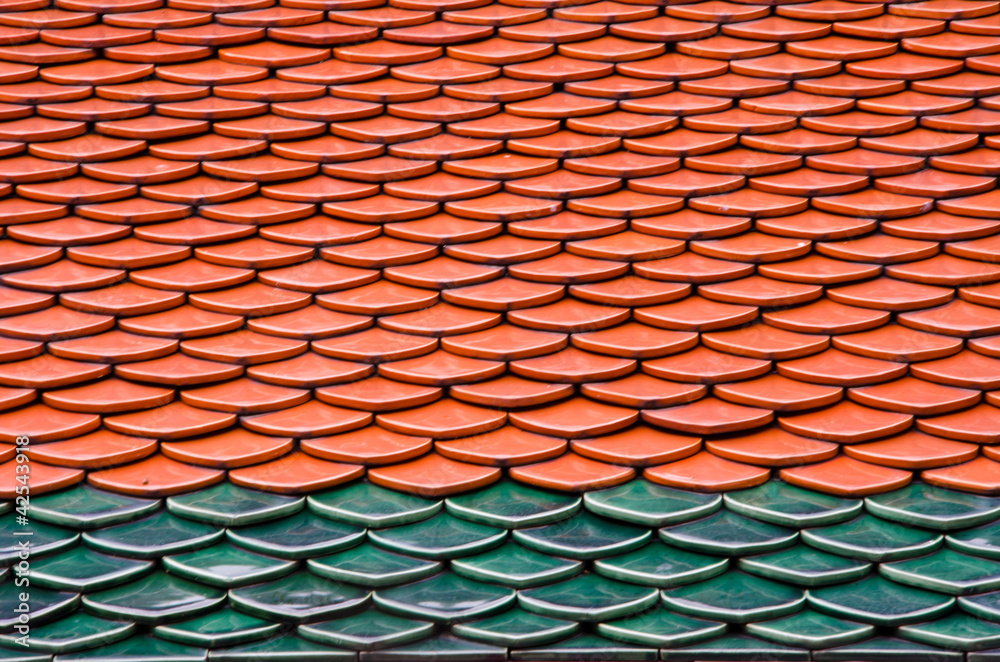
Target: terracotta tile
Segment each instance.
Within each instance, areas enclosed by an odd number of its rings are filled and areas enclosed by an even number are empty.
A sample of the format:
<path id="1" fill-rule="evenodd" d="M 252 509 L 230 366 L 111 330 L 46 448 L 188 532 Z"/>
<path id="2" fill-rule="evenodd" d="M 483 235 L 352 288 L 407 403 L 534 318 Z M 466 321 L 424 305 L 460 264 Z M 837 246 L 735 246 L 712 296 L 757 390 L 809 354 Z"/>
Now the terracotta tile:
<path id="1" fill-rule="evenodd" d="M 545 354 L 562 349 L 567 343 L 567 337 L 563 334 L 531 330 L 506 324 L 501 324 L 488 329 L 472 333 L 442 338 L 441 343 L 444 348 L 451 352 L 465 356 L 499 360 L 512 360 Z"/>
<path id="2" fill-rule="evenodd" d="M 156 452 L 158 445 L 156 440 L 128 436 L 105 430 L 98 431 L 71 439 L 44 444 L 35 447 L 33 457 L 46 464 L 79 469 L 100 469 L 137 460 Z"/>
<path id="3" fill-rule="evenodd" d="M 162 358 L 148 361 L 120 365 L 115 367 L 115 374 L 130 380 L 140 381 L 168 385 L 186 385 L 206 383 L 237 377 L 243 373 L 243 367 L 198 359 L 178 353 Z"/>
<path id="4" fill-rule="evenodd" d="M 788 306 L 818 299 L 823 293 L 822 288 L 812 284 L 792 283 L 754 276 L 733 281 L 698 286 L 698 293 L 708 299 L 730 303 L 736 303 L 754 306 Z"/>
<path id="5" fill-rule="evenodd" d="M 770 428 L 763 431 L 729 439 L 707 441 L 705 447 L 714 455 L 740 463 L 771 467 L 797 466 L 825 460 L 834 457 L 840 448 L 837 444 L 806 438 L 791 434 L 778 428 Z"/>
<path id="6" fill-rule="evenodd" d="M 80 482 L 84 479 L 85 472 L 75 469 L 50 466 L 40 462 L 32 464 L 31 475 L 32 490 L 40 494 L 58 490 Z M 0 494 L 3 498 L 12 499 L 16 498 L 17 488 L 21 483 L 17 479 L 18 475 L 16 472 L 17 462 L 12 460 L 0 465 Z"/>
<path id="7" fill-rule="evenodd" d="M 512 375 L 505 375 L 495 379 L 479 383 L 452 386 L 449 390 L 451 396 L 468 403 L 493 407 L 516 407 L 529 406 L 556 401 L 572 395 L 574 388 L 570 385 L 539 382 L 528 380 Z"/>
<path id="8" fill-rule="evenodd" d="M 557 404 L 531 410 L 510 413 L 510 419 L 513 424 L 523 429 L 541 434 L 549 434 L 571 439 L 585 438 L 597 435 L 602 435 L 625 428 L 638 420 L 639 413 L 632 409 L 612 406 L 594 402 L 578 397 Z"/>
<path id="9" fill-rule="evenodd" d="M 696 296 L 690 296 L 676 302 L 638 309 L 633 313 L 636 320 L 657 327 L 676 330 L 693 331 L 705 331 L 735 326 L 751 321 L 757 317 L 759 311 L 754 307 L 716 302 Z"/>
<path id="10" fill-rule="evenodd" d="M 558 458 L 542 463 L 512 469 L 509 474 L 516 480 L 544 488 L 570 492 L 579 492 L 610 487 L 624 482 L 635 476 L 635 469 L 610 465 L 571 453 L 568 453 Z"/>
<path id="11" fill-rule="evenodd" d="M 773 420 L 773 414 L 770 410 L 743 406 L 712 398 L 705 398 L 694 403 L 663 409 L 642 411 L 642 419 L 649 424 L 677 431 L 695 434 L 716 434 L 756 428 Z"/>
<path id="12" fill-rule="evenodd" d="M 647 373 L 668 380 L 685 382 L 710 384 L 749 378 L 758 376 L 767 372 L 771 366 L 771 362 L 726 354 L 703 347 L 696 347 L 695 349 L 668 357 L 642 362 L 642 370 Z"/>
<path id="13" fill-rule="evenodd" d="M 307 403 L 279 411 L 242 417 L 239 422 L 243 427 L 265 435 L 307 438 L 334 434 L 363 427 L 372 421 L 371 413 L 353 411 L 327 405 L 316 400 L 311 400 Z"/>
<path id="14" fill-rule="evenodd" d="M 226 474 L 221 471 L 195 467 L 175 461 L 158 454 L 133 464 L 120 467 L 92 472 L 86 477 L 89 483 L 101 489 L 127 494 L 147 497 L 172 495 L 204 488 L 223 480 Z"/>
<path id="15" fill-rule="evenodd" d="M 501 475 L 501 469 L 484 467 L 455 461 L 434 453 L 430 453 L 420 459 L 387 467 L 370 468 L 368 475 L 371 482 L 385 487 L 426 497 L 441 497 L 468 491 L 488 485 L 498 480 Z"/>
<path id="16" fill-rule="evenodd" d="M 160 311 L 120 320 L 119 325 L 123 330 L 140 334 L 171 338 L 199 337 L 234 330 L 243 325 L 243 319 L 237 316 L 221 314 L 195 308 L 191 306 L 171 306 L 168 310 Z"/>
<path id="17" fill-rule="evenodd" d="M 954 293 L 952 289 L 897 280 L 884 277 L 862 283 L 833 288 L 828 293 L 829 298 L 837 302 L 868 308 L 897 311 L 920 309 L 945 303 L 953 299 Z"/>
<path id="18" fill-rule="evenodd" d="M 443 399 L 432 404 L 400 412 L 384 413 L 377 415 L 377 422 L 383 427 L 395 432 L 421 436 L 430 436 L 436 439 L 449 439 L 483 433 L 503 425 L 507 418 L 507 414 L 469 405 L 451 399 Z"/>
<path id="19" fill-rule="evenodd" d="M 391 411 L 430 403 L 440 398 L 443 390 L 437 387 L 399 382 L 376 376 L 366 379 L 317 389 L 316 396 L 321 400 L 330 404 L 368 411 Z"/>
<path id="20" fill-rule="evenodd" d="M 269 437 L 237 428 L 231 430 L 202 438 L 178 442 L 168 442 L 161 445 L 162 453 L 169 458 L 188 464 L 223 469 L 234 468 L 268 461 L 286 454 L 293 449 L 293 440 L 289 438 Z"/>
<path id="21" fill-rule="evenodd" d="M 529 282 L 508 278 L 502 278 L 480 284 L 444 290 L 442 296 L 448 302 L 463 306 L 488 310 L 513 310 L 547 304 L 562 297 L 565 288 L 559 285 Z"/>
<path id="22" fill-rule="evenodd" d="M 522 359 L 511 362 L 510 368 L 515 374 L 532 379 L 568 383 L 582 383 L 617 378 L 632 372 L 636 366 L 636 362 L 629 359 L 601 356 L 571 347 L 554 353 L 543 356 Z"/>
<path id="23" fill-rule="evenodd" d="M 105 363 L 117 363 L 146 360 L 160 357 L 174 352 L 178 344 L 176 340 L 151 338 L 127 333 L 117 330 L 113 330 L 101 334 L 49 343 L 49 350 L 52 354 L 64 358 Z"/>
<path id="24" fill-rule="evenodd" d="M 778 418 L 779 425 L 787 431 L 812 438 L 841 443 L 857 443 L 897 434 L 910 428 L 914 416 L 899 413 L 889 412 L 868 408 L 846 400 L 831 407 L 818 411 L 790 416 L 782 416 Z"/>
<path id="25" fill-rule="evenodd" d="M 860 497 L 887 492 L 905 486 L 912 479 L 911 472 L 865 463 L 843 455 L 823 463 L 800 467 L 782 469 L 779 474 L 782 479 L 794 485 L 843 497 Z"/>
<path id="26" fill-rule="evenodd" d="M 909 432 L 881 441 L 846 447 L 844 452 L 850 457 L 870 463 L 910 470 L 927 469 L 963 463 L 973 459 L 978 453 L 978 447 L 974 444 L 942 439 L 915 431 Z"/>
<path id="27" fill-rule="evenodd" d="M 229 470 L 229 478 L 235 484 L 264 491 L 286 494 L 295 494 L 306 493 L 328 488 L 364 475 L 364 467 L 356 465 L 325 461 L 300 452 L 294 452 L 281 458 L 263 464 Z"/>
<path id="28" fill-rule="evenodd" d="M 350 360 L 369 362 L 377 362 L 403 359 L 421 355 L 431 351 L 437 346 L 437 341 L 425 338 L 417 338 L 400 334 L 380 328 L 374 328 L 329 340 L 321 340 L 311 343 L 314 350 L 328 356 Z"/>
<path id="29" fill-rule="evenodd" d="M 309 391 L 262 383 L 247 379 L 238 379 L 221 384 L 186 390 L 181 395 L 182 401 L 195 407 L 239 414 L 253 414 L 293 407 L 309 400 L 310 395 Z"/>
<path id="30" fill-rule="evenodd" d="M 666 330 L 635 323 L 627 323 L 609 329 L 573 334 L 572 341 L 574 346 L 593 352 L 615 356 L 640 359 L 653 358 L 679 352 L 697 345 L 697 335 L 693 333 Z"/>
<path id="31" fill-rule="evenodd" d="M 61 306 L 54 306 L 45 309 L 14 316 L 0 320 L 0 330 L 6 335 L 29 340 L 55 340 L 87 336 L 109 330 L 113 325 L 113 317 L 82 312 Z"/>
<path id="32" fill-rule="evenodd" d="M 998 463 L 985 457 L 981 457 L 966 463 L 944 468 L 930 470 L 922 472 L 921 478 L 931 484 L 946 488 L 992 495 L 1000 493 L 1000 484 L 997 480 L 997 468 Z"/>
<path id="33" fill-rule="evenodd" d="M 251 365 L 290 358 L 306 351 L 308 344 L 304 341 L 265 335 L 248 331 L 238 331 L 224 335 L 184 340 L 181 344 L 181 350 L 194 357 L 243 365 Z"/>
<path id="34" fill-rule="evenodd" d="M 893 361 L 902 361 L 911 362 L 942 358 L 959 352 L 964 345 L 961 340 L 915 330 L 910 328 L 892 324 L 861 333 L 835 337 L 832 342 L 838 349 L 865 356 Z"/>
<path id="35" fill-rule="evenodd" d="M 370 426 L 357 430 L 343 433 L 334 436 L 309 439 L 302 442 L 302 450 L 309 454 L 326 460 L 371 466 L 394 464 L 422 455 L 431 449 L 432 443 L 430 438 L 402 435 L 374 426 Z"/>
<path id="36" fill-rule="evenodd" d="M 956 300 L 941 307 L 904 313 L 899 316 L 900 323 L 909 327 L 925 331 L 960 337 L 978 337 L 996 334 L 996 309 L 967 302 L 963 300 Z"/>
<path id="37" fill-rule="evenodd" d="M 565 450 L 567 445 L 564 440 L 532 433 L 514 427 L 506 426 L 494 431 L 460 440 L 435 442 L 436 451 L 443 456 L 460 462 L 491 466 L 519 466 L 543 461 L 561 455 Z"/>
<path id="38" fill-rule="evenodd" d="M 0 440 L 12 443 L 20 436 L 27 436 L 40 442 L 54 441 L 82 435 L 92 431 L 100 426 L 100 417 L 90 413 L 62 411 L 40 403 L 19 409 L 0 413 Z"/>
<path id="39" fill-rule="evenodd" d="M 745 356 L 761 359 L 773 359 L 778 360 L 798 358 L 819 352 L 829 347 L 830 341 L 828 336 L 800 334 L 761 324 L 748 326 L 736 330 L 722 331 L 703 334 L 702 341 L 707 347 L 739 356 Z"/>
<path id="40" fill-rule="evenodd" d="M 613 326 L 628 319 L 628 310 L 604 305 L 596 305 L 568 298 L 551 304 L 507 313 L 507 319 L 514 324 L 542 330 L 572 333 L 602 329 Z"/>
<path id="41" fill-rule="evenodd" d="M 380 374 L 390 379 L 411 383 L 438 386 L 445 386 L 482 381 L 502 374 L 505 368 L 503 363 L 459 356 L 439 350 L 423 356 L 387 363 L 379 367 Z"/>
<path id="42" fill-rule="evenodd" d="M 105 427 L 121 434 L 158 438 L 162 440 L 182 439 L 224 429 L 236 422 L 236 415 L 209 411 L 192 407 L 179 401 L 150 410 L 107 417 L 104 420 Z"/>
<path id="43" fill-rule="evenodd" d="M 644 477 L 654 482 L 671 487 L 701 492 L 710 492 L 725 491 L 749 488 L 762 483 L 768 479 L 770 472 L 767 468 L 754 467 L 724 459 L 707 452 L 702 452 L 688 458 L 656 467 L 647 468 L 643 473 Z"/>

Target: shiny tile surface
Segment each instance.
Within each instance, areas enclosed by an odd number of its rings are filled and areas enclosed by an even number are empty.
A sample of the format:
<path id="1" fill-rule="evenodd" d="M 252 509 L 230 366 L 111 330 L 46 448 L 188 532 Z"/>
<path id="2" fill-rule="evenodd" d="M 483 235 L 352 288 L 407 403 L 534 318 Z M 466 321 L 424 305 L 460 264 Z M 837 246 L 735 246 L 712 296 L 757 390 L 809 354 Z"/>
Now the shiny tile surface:
<path id="1" fill-rule="evenodd" d="M 1000 6 L 984 0 L 933 0 L 906 3 L 539 0 L 7 0 L 0 14 L 0 500 L 16 497 L 15 439 L 30 436 L 37 525 L 37 636 L 28 657 L 19 656 L 0 617 L 0 659 L 306 660 L 495 659 L 527 660 L 958 659 L 987 662 L 1000 650 L 997 511 L 1000 494 L 1000 193 Z M 15 598 L 9 571 L 0 582 L 1 603 Z"/>

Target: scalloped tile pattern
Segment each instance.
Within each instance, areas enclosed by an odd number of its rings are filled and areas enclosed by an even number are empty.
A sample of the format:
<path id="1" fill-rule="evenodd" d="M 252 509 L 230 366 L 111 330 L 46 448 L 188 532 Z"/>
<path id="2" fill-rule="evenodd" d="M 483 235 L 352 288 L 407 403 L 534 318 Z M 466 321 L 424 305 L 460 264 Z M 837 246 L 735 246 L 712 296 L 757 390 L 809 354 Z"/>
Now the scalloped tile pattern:
<path id="1" fill-rule="evenodd" d="M 932 659 L 990 662 L 1000 646 L 994 498 L 1000 494 L 1000 193 L 1000 4 L 986 0 L 757 2 L 597 0 L 3 0 L 0 11 L 0 499 L 15 496 L 14 438 L 28 434 L 33 444 L 32 496 L 52 499 L 39 549 L 53 555 L 40 572 L 45 606 L 36 657 L 94 656 L 95 641 L 122 659 L 355 659 L 587 659 Z M 812 515 L 865 498 L 864 518 L 824 532 Z M 128 522 L 164 498 L 149 541 L 127 531 Z M 879 581 L 893 590 L 885 613 L 858 598 Z M 671 501 L 659 519 L 634 505 L 654 494 Z M 657 537 L 679 550 L 671 570 L 657 565 Z M 757 600 L 733 606 L 719 596 L 735 592 Z M 510 577 L 508 559 L 519 559 L 525 574 Z"/>

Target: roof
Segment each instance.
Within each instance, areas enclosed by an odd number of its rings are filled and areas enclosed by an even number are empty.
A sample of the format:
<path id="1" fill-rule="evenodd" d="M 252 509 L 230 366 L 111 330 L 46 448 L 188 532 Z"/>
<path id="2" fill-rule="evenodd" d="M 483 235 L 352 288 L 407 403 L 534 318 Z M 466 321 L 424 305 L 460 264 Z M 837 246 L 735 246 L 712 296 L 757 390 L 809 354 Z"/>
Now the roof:
<path id="1" fill-rule="evenodd" d="M 0 495 L 10 509 L 19 487 L 16 439 L 29 438 L 33 616 L 29 656 L 12 639 L 18 590 L 9 575 L 0 588 L 0 660 L 217 660 L 742 660 L 994 660 L 1000 647 L 1000 193 L 1000 3 L 986 0 L 755 2 L 624 2 L 605 0 L 2 0 L 0 19 Z M 15 512 L 0 516 L 0 564 L 17 562 Z"/>

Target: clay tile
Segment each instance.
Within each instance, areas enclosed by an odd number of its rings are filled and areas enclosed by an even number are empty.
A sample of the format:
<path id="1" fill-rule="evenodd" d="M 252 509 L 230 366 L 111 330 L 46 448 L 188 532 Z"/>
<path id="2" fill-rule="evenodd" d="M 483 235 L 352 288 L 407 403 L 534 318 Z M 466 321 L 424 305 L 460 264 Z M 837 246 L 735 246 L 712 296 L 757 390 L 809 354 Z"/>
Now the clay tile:
<path id="1" fill-rule="evenodd" d="M 755 428 L 767 423 L 773 419 L 773 412 L 768 409 L 754 408 L 735 404 L 709 397 L 692 403 L 664 409 L 645 409 L 642 414 L 643 420 L 649 424 L 673 430 L 695 434 L 715 434 Z"/>
<path id="2" fill-rule="evenodd" d="M 767 468 L 755 467 L 728 460 L 707 452 L 702 452 L 685 459 L 659 466 L 647 468 L 643 473 L 644 477 L 654 482 L 671 487 L 702 492 L 712 492 L 745 489 L 765 482 L 771 474 Z"/>
<path id="3" fill-rule="evenodd" d="M 102 470 L 90 473 L 87 481 L 97 487 L 115 492 L 145 497 L 174 495 L 207 487 L 224 479 L 225 475 L 224 471 L 193 467 L 158 454 L 133 464 L 115 468 Z"/>
<path id="4" fill-rule="evenodd" d="M 421 436 L 428 436 L 438 439 L 448 439 L 479 434 L 502 426 L 507 421 L 507 414 L 466 404 L 450 399 L 443 399 L 431 404 L 399 412 L 381 413 L 376 417 L 379 425 L 395 432 Z"/>
<path id="5" fill-rule="evenodd" d="M 802 467 L 782 469 L 779 475 L 785 481 L 798 486 L 843 497 L 860 497 L 887 492 L 900 488 L 909 483 L 912 477 L 910 472 L 866 463 L 846 456 L 840 456 L 826 462 Z"/>
<path id="6" fill-rule="evenodd" d="M 700 20 L 725 23 L 755 20 L 768 15 L 769 11 L 763 6 L 745 5 L 728 2 L 721 0 L 709 0 L 695 4 L 679 6 L 671 6 L 667 8 L 667 15 L 693 20 Z"/>
<path id="7" fill-rule="evenodd" d="M 922 363 L 913 366 L 911 373 L 916 377 L 937 383 L 968 388 L 975 388 L 991 390 L 1000 386 L 1000 380 L 996 379 L 993 372 L 1000 366 L 999 360 L 970 351 L 962 351 L 952 356 Z"/>
<path id="8" fill-rule="evenodd" d="M 918 309 L 942 304 L 951 300 L 955 294 L 951 289 L 886 278 L 880 278 L 874 280 L 829 290 L 828 295 L 833 301 L 868 308 L 899 311 Z"/>
<path id="9" fill-rule="evenodd" d="M 630 20 L 629 13 L 636 13 L 640 8 L 647 11 L 652 8 L 641 8 L 629 5 L 629 10 L 621 15 L 610 28 L 611 34 L 624 38 L 645 41 L 679 42 L 699 39 L 710 36 L 716 32 L 719 27 L 713 22 L 696 22 L 679 19 L 670 16 L 634 15 L 635 19 L 641 18 L 645 20 Z M 580 20 L 578 17 L 571 20 Z"/>
<path id="10" fill-rule="evenodd" d="M 423 356 L 387 363 L 380 366 L 379 370 L 381 375 L 390 379 L 419 384 L 442 386 L 480 381 L 501 375 L 505 367 L 502 363 L 459 356 L 439 350 Z"/>
<path id="11" fill-rule="evenodd" d="M 572 449 L 578 454 L 593 459 L 616 464 L 623 464 L 635 467 L 643 467 L 678 460 L 696 453 L 702 447 L 700 438 L 677 435 L 644 426 L 640 426 L 619 433 L 588 439 L 582 439 L 571 442 Z"/>
<path id="12" fill-rule="evenodd" d="M 116 413 L 165 405 L 173 400 L 175 391 L 161 387 L 136 384 L 119 379 L 111 378 L 81 386 L 44 393 L 42 398 L 45 403 L 63 410 L 100 414 Z"/>
<path id="13" fill-rule="evenodd" d="M 182 348 L 186 353 L 195 357 L 246 365 L 290 358 L 305 351 L 306 343 L 297 340 L 278 338 L 246 331 L 226 335 L 200 339 L 187 340 L 182 343 Z"/>
<path id="14" fill-rule="evenodd" d="M 402 435 L 374 426 L 364 428 L 329 437 L 314 438 L 301 442 L 302 450 L 317 457 L 328 460 L 373 466 L 398 463 L 422 455 L 432 447 L 432 441 L 427 438 Z"/>
<path id="15" fill-rule="evenodd" d="M 506 324 L 501 324 L 489 329 L 462 335 L 442 338 L 442 346 L 449 351 L 466 356 L 499 360 L 513 360 L 546 354 L 562 349 L 567 345 L 566 335 L 532 330 Z"/>
<path id="16" fill-rule="evenodd" d="M 534 379 L 556 382 L 575 383 L 598 381 L 620 377 L 633 371 L 636 366 L 636 361 L 623 358 L 600 356 L 571 347 L 548 355 L 517 360 L 511 363 L 511 369 L 515 374 Z"/>
<path id="17" fill-rule="evenodd" d="M 697 296 L 690 296 L 679 301 L 650 307 L 640 308 L 634 312 L 635 320 L 663 328 L 692 331 L 704 331 L 735 326 L 751 321 L 757 317 L 758 311 L 756 307 L 716 302 Z"/>
<path id="18" fill-rule="evenodd" d="M 850 457 L 874 464 L 912 470 L 933 468 L 963 463 L 973 459 L 978 453 L 977 445 L 937 438 L 914 430 L 889 439 L 844 448 L 845 452 Z"/>
<path id="19" fill-rule="evenodd" d="M 161 448 L 164 455 L 172 459 L 190 464 L 221 469 L 239 467 L 270 460 L 288 453 L 293 447 L 292 439 L 288 438 L 268 437 L 237 428 L 232 430 L 201 438 L 186 441 L 164 443 Z"/>
<path id="20" fill-rule="evenodd" d="M 678 52 L 691 56 L 723 60 L 757 57 L 777 52 L 780 48 L 780 44 L 771 42 L 742 39 L 721 34 L 696 41 L 679 42 L 676 46 Z"/>
<path id="21" fill-rule="evenodd" d="M 997 309 L 978 305 L 961 300 L 956 300 L 942 307 L 904 313 L 899 316 L 899 322 L 905 326 L 935 333 L 968 338 L 992 335 L 998 332 Z"/>
<path id="22" fill-rule="evenodd" d="M 998 430 L 997 426 L 999 410 L 986 404 L 980 404 L 975 407 L 959 412 L 917 421 L 917 427 L 921 430 L 940 437 L 986 444 L 994 443 L 998 438 Z M 995 458 L 995 453 L 990 453 L 989 456 Z"/>
<path id="23" fill-rule="evenodd" d="M 484 140 L 442 133 L 435 136 L 416 141 L 393 144 L 388 149 L 389 155 L 405 158 L 420 160 L 445 160 L 471 158 L 494 153 L 501 149 L 502 143 L 494 140 Z"/>
<path id="24" fill-rule="evenodd" d="M 968 407 L 979 401 L 980 393 L 976 391 L 945 386 L 907 377 L 893 382 L 866 387 L 850 389 L 848 394 L 851 399 L 870 406 L 906 413 L 925 415 L 941 414 Z"/>
<path id="25" fill-rule="evenodd" d="M 139 140 L 124 140 L 89 134 L 84 136 L 57 141 L 29 145 L 29 152 L 33 155 L 41 158 L 59 161 L 88 162 L 117 160 L 137 153 L 146 148 L 146 142 Z"/>
<path id="26" fill-rule="evenodd" d="M 267 435 L 307 438 L 335 434 L 365 426 L 372 421 L 371 413 L 353 411 L 327 405 L 316 400 L 310 400 L 304 404 L 273 412 L 242 417 L 240 421 L 242 426 L 259 433 Z"/>
<path id="27" fill-rule="evenodd" d="M 690 286 L 685 284 L 660 282 L 634 276 L 624 276 L 624 277 L 601 283 L 571 285 L 570 292 L 577 298 L 596 303 L 631 307 L 660 304 L 685 297 L 691 290 Z M 639 333 L 638 339 L 640 346 L 644 341 L 643 334 Z"/>
<path id="28" fill-rule="evenodd" d="M 940 487 L 991 495 L 1000 493 L 1000 483 L 997 479 L 999 463 L 985 457 L 979 457 L 969 462 L 949 467 L 934 469 L 922 472 L 921 478 L 927 482 Z"/>
<path id="29" fill-rule="evenodd" d="M 100 426 L 99 417 L 91 413 L 83 413 L 58 410 L 43 404 L 35 404 L 21 409 L 0 413 L 0 440 L 12 443 L 21 436 L 27 436 L 40 442 L 52 441 L 74 437 L 93 431 Z"/>
<path id="30" fill-rule="evenodd" d="M 783 362 L 778 365 L 778 372 L 787 377 L 813 383 L 843 386 L 856 386 L 876 384 L 896 379 L 907 372 L 907 364 L 886 361 L 845 353 L 836 349 L 829 349 L 824 352 L 807 357 Z"/>
<path id="31" fill-rule="evenodd" d="M 693 57 L 679 53 L 673 52 L 658 57 L 631 63 L 620 63 L 616 65 L 616 71 L 621 74 L 640 78 L 660 80 L 677 81 L 705 78 L 723 75 L 728 69 L 727 63 L 700 57 Z"/>
<path id="32" fill-rule="evenodd" d="M 316 393 L 320 400 L 335 405 L 376 412 L 398 410 L 423 405 L 439 399 L 443 393 L 441 388 L 416 385 L 390 380 L 377 376 L 363 380 L 320 388 Z"/>
<path id="33" fill-rule="evenodd" d="M 73 384 L 103 377 L 110 373 L 110 368 L 105 365 L 66 360 L 50 355 L 43 354 L 38 356 L 0 365 L 0 385 L 33 388 L 51 388 Z"/>
<path id="34" fill-rule="evenodd" d="M 32 491 L 41 494 L 61 489 L 80 482 L 85 477 L 85 472 L 74 469 L 50 466 L 40 462 L 32 464 L 31 477 Z M 15 499 L 18 493 L 16 488 L 23 484 L 17 479 L 21 474 L 17 473 L 17 469 L 21 464 L 12 460 L 0 465 L 0 497 L 8 499 Z"/>
<path id="35" fill-rule="evenodd" d="M 498 480 L 502 474 L 500 469 L 479 466 L 455 461 L 434 453 L 432 453 L 413 461 L 394 465 L 390 467 L 381 467 L 370 469 L 368 475 L 370 480 L 376 484 L 393 489 L 426 497 L 441 497 L 464 492 L 486 486 Z"/>
<path id="36" fill-rule="evenodd" d="M 914 417 L 910 415 L 873 409 L 845 400 L 831 407 L 813 412 L 779 417 L 778 421 L 780 426 L 787 431 L 805 436 L 834 442 L 850 444 L 873 440 L 902 432 L 910 428 Z"/>
<path id="37" fill-rule="evenodd" d="M 739 103 L 740 107 L 762 113 L 784 114 L 802 117 L 817 115 L 831 114 L 852 109 L 855 104 L 855 100 L 807 93 L 799 90 L 792 90 L 780 94 L 764 97 L 740 99 Z"/>
<path id="38" fill-rule="evenodd" d="M 748 381 L 716 385 L 713 390 L 714 394 L 723 399 L 739 404 L 768 408 L 783 412 L 804 410 L 835 403 L 841 399 L 843 389 L 831 386 L 805 383 L 789 379 L 777 374 L 769 374 L 762 377 Z"/>
<path id="39" fill-rule="evenodd" d="M 446 11 L 442 13 L 442 18 L 451 22 L 481 25 L 488 25 L 501 26 L 532 22 L 544 18 L 546 14 L 545 10 L 528 7 L 517 7 L 493 3 L 466 9 L 457 9 L 453 11 Z M 410 2 L 413 0 L 396 0 L 400 2 Z M 476 4 L 480 4 L 478 0 Z"/>
<path id="40" fill-rule="evenodd" d="M 610 465 L 571 453 L 568 453 L 558 458 L 537 464 L 512 469 L 510 473 L 512 478 L 535 486 L 567 492 L 579 492 L 610 487 L 624 482 L 636 475 L 633 468 Z"/>
<path id="41" fill-rule="evenodd" d="M 126 463 L 143 458 L 155 452 L 158 445 L 156 440 L 125 436 L 106 430 L 99 431 L 71 439 L 39 445 L 34 448 L 34 458 L 50 465 L 80 469 L 101 469 L 112 465 Z"/>
<path id="42" fill-rule="evenodd" d="M 581 22 L 560 20 L 555 18 L 551 18 L 522 25 L 502 27 L 497 31 L 501 37 L 521 41 L 530 41 L 556 43 L 565 43 L 596 38 L 602 36 L 606 31 L 606 27 L 599 24 L 592 24 L 588 25 Z"/>
<path id="43" fill-rule="evenodd" d="M 49 343 L 49 351 L 57 356 L 70 359 L 109 363 L 140 361 L 163 356 L 176 350 L 177 344 L 174 340 L 158 339 L 124 333 L 118 329 L 96 335 L 53 342 Z M 63 337 L 71 335 L 67 333 Z"/>
<path id="44" fill-rule="evenodd" d="M 844 336 L 838 336 L 833 339 L 834 346 L 845 351 L 887 360 L 909 362 L 936 359 L 952 355 L 960 351 L 963 345 L 961 340 L 928 333 L 897 325 L 887 325 L 877 329 Z"/>
<path id="45" fill-rule="evenodd" d="M 564 440 L 527 432 L 511 426 L 506 426 L 496 430 L 465 439 L 435 442 L 435 449 L 442 455 L 456 461 L 489 466 L 517 466 L 545 461 L 560 455 L 565 451 L 567 444 Z"/>
<path id="46" fill-rule="evenodd" d="M 236 316 L 219 314 L 187 306 L 174 307 L 175 303 L 169 309 L 152 312 L 141 310 L 139 316 L 120 320 L 119 325 L 124 330 L 154 336 L 173 338 L 193 337 L 228 331 L 240 327 L 243 319 Z"/>
<path id="47" fill-rule="evenodd" d="M 514 41 L 500 37 L 459 45 L 449 46 L 447 50 L 448 55 L 454 58 L 498 66 L 531 60 L 550 55 L 555 52 L 555 47 L 549 44 Z"/>
<path id="48" fill-rule="evenodd" d="M 178 401 L 150 410 L 105 417 L 104 422 L 107 428 L 124 434 L 165 439 L 176 439 L 199 435 L 223 429 L 235 423 L 236 419 L 235 415 L 195 408 Z"/>
<path id="49" fill-rule="evenodd" d="M 818 38 L 829 34 L 831 28 L 829 24 L 801 21 L 781 16 L 772 16 L 758 20 L 730 23 L 722 26 L 722 32 L 727 35 L 751 39 L 785 41 L 802 41 Z"/>
<path id="50" fill-rule="evenodd" d="M 280 458 L 263 464 L 229 470 L 229 478 L 235 484 L 259 490 L 284 494 L 299 494 L 325 489 L 352 480 L 364 474 L 364 467 L 356 465 L 325 461 L 300 452 L 294 452 Z"/>
<path id="51" fill-rule="evenodd" d="M 370 284 L 337 292 L 317 296 L 317 303 L 325 307 L 340 311 L 364 314 L 393 313 L 412 311 L 428 307 L 438 300 L 437 293 L 381 280 Z"/>
<path id="52" fill-rule="evenodd" d="M 542 434 L 552 434 L 572 439 L 602 435 L 627 427 L 638 420 L 638 411 L 631 409 L 611 406 L 597 403 L 578 397 L 555 404 L 528 411 L 510 413 L 511 422 L 520 428 Z"/>
<path id="53" fill-rule="evenodd" d="M 506 375 L 495 379 L 474 384 L 458 385 L 450 388 L 449 392 L 452 397 L 469 403 L 493 407 L 518 407 L 539 405 L 563 399 L 573 394 L 572 385 L 539 382 L 527 380 L 511 375 Z"/>
<path id="54" fill-rule="evenodd" d="M 914 156 L 887 154 L 883 152 L 861 149 L 853 149 L 847 151 L 829 154 L 816 155 L 807 157 L 807 165 L 820 170 L 853 174 L 875 176 L 886 176 L 906 173 L 918 170 L 924 165 L 924 159 Z"/>
<path id="55" fill-rule="evenodd" d="M 737 438 L 716 440 L 706 442 L 706 448 L 714 455 L 740 463 L 771 467 L 796 466 L 829 459 L 836 455 L 839 449 L 837 444 L 797 436 L 775 427 L 755 433 L 741 436 Z"/>

